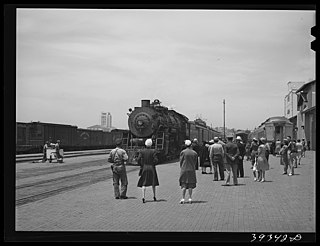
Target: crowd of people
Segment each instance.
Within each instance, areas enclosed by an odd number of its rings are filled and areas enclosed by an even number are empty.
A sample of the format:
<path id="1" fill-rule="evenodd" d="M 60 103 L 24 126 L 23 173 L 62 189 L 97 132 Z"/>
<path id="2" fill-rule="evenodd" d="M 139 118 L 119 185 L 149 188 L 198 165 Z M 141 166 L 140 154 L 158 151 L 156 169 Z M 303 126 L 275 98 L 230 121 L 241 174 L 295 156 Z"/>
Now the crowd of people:
<path id="1" fill-rule="evenodd" d="M 238 178 L 243 178 L 244 174 L 243 161 L 246 156 L 246 161 L 251 161 L 251 168 L 253 172 L 253 179 L 257 182 L 266 182 L 266 173 L 269 169 L 269 156 L 271 152 L 270 144 L 263 137 L 259 139 L 253 138 L 251 142 L 243 143 L 241 137 L 237 136 L 234 142 L 233 136 L 228 136 L 226 144 L 221 138 L 216 137 L 208 142 L 199 143 L 197 139 L 189 140 L 185 140 L 184 145 L 181 151 L 179 160 L 180 168 L 179 184 L 182 190 L 181 204 L 187 202 L 192 204 L 192 192 L 197 183 L 196 171 L 200 169 L 202 174 L 213 174 L 213 181 L 225 181 L 224 185 L 229 187 L 232 172 L 233 185 L 238 185 Z M 145 144 L 146 148 L 140 150 L 137 160 L 140 167 L 138 185 L 142 190 L 142 202 L 145 203 L 146 187 L 152 187 L 154 201 L 157 201 L 156 194 L 156 188 L 159 184 L 156 166 L 158 162 L 157 151 L 151 148 L 153 143 L 151 139 L 146 139 Z M 126 151 L 121 148 L 121 140 L 116 140 L 116 148 L 111 151 L 108 160 L 112 165 L 114 193 L 116 199 L 127 199 L 126 193 L 128 184 L 125 163 L 129 159 Z M 298 140 L 293 140 L 289 136 L 279 144 L 277 140 L 273 154 L 280 157 L 280 164 L 284 166 L 283 174 L 294 175 L 294 170 L 300 162 L 306 150 L 302 141 Z M 188 201 L 186 201 L 186 195 L 188 189 Z M 118 189 L 121 181 L 121 191 Z M 206 172 L 209 167 L 209 173 Z"/>

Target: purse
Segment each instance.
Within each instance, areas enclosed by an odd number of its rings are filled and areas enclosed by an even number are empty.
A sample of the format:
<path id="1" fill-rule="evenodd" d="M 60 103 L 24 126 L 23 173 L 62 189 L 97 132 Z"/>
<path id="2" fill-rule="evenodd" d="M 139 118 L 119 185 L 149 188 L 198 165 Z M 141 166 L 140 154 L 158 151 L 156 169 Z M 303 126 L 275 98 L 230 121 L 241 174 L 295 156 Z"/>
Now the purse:
<path id="1" fill-rule="evenodd" d="M 121 165 L 111 165 L 113 166 L 112 171 L 117 174 L 120 174 L 124 172 L 125 171 L 125 167 L 122 163 Z"/>

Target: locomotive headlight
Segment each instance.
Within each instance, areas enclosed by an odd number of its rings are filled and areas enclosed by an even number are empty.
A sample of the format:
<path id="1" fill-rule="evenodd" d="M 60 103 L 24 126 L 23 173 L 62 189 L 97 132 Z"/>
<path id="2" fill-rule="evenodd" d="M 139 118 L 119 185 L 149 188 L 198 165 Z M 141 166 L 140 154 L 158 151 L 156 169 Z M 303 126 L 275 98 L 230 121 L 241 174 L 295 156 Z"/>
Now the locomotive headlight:
<path id="1" fill-rule="evenodd" d="M 141 113 L 137 115 L 135 119 L 135 123 L 136 127 L 140 129 L 145 128 L 147 128 L 149 124 L 150 120 L 147 114 Z"/>

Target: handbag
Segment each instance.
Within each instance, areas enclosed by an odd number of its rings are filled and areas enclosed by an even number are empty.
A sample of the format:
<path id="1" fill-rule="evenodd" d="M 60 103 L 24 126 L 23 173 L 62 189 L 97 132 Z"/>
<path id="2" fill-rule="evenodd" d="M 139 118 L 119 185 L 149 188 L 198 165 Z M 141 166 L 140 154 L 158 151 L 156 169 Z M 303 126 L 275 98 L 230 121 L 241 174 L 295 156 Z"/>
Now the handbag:
<path id="1" fill-rule="evenodd" d="M 125 167 L 122 163 L 121 165 L 112 165 L 112 171 L 117 174 L 120 174 L 124 172 L 125 171 Z"/>
<path id="2" fill-rule="evenodd" d="M 258 171 L 257 168 L 257 163 L 256 160 L 253 166 L 253 171 Z"/>

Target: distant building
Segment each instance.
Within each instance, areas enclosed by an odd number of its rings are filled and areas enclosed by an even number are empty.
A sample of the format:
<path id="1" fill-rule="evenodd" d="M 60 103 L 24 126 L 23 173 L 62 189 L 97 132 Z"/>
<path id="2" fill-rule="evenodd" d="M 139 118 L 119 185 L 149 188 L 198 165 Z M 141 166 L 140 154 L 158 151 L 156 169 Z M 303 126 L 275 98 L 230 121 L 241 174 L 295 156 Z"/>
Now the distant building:
<path id="1" fill-rule="evenodd" d="M 104 112 L 102 112 L 101 115 L 101 126 L 106 127 L 107 127 L 107 114 Z"/>
<path id="2" fill-rule="evenodd" d="M 296 139 L 301 139 L 305 138 L 306 142 L 310 141 L 310 148 L 315 151 L 316 147 L 316 80 L 308 82 L 303 85 L 295 92 L 297 96 L 297 108 L 298 112 L 297 116 L 296 135 Z"/>
<path id="3" fill-rule="evenodd" d="M 112 117 L 110 112 L 106 113 L 105 112 L 101 112 L 100 121 L 101 121 L 101 125 L 95 125 L 87 127 L 87 129 L 94 130 L 100 130 L 109 132 L 114 129 L 116 129 L 116 128 L 112 126 Z"/>
<path id="4" fill-rule="evenodd" d="M 106 117 L 106 127 L 108 128 L 112 128 L 112 117 L 110 113 L 109 111 Z"/>

